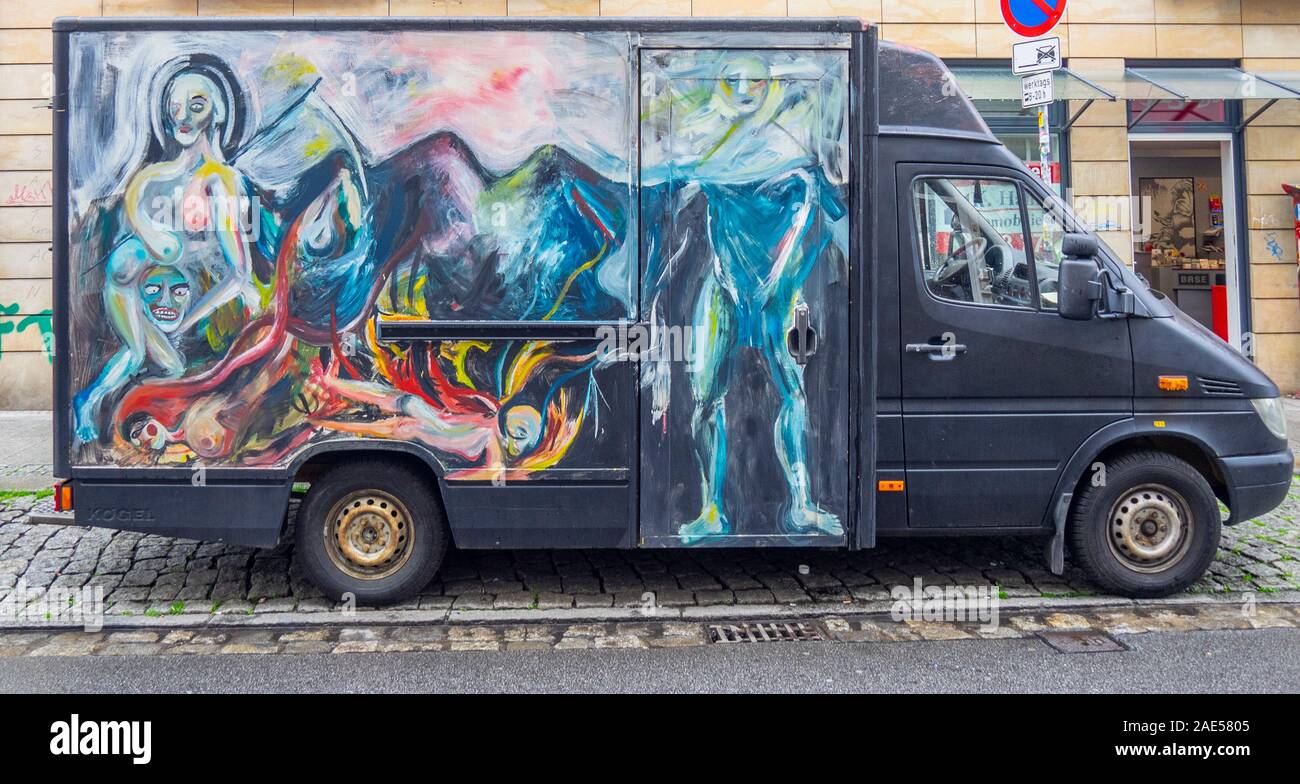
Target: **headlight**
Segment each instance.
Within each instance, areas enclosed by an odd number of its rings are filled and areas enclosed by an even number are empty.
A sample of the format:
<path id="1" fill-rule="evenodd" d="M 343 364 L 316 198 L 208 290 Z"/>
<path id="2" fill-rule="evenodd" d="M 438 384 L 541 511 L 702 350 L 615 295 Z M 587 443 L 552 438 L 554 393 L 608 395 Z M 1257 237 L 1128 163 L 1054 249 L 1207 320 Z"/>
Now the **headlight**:
<path id="1" fill-rule="evenodd" d="M 1250 400 L 1265 427 L 1274 435 L 1280 439 L 1287 440 L 1287 424 L 1284 406 L 1280 397 L 1256 399 Z"/>

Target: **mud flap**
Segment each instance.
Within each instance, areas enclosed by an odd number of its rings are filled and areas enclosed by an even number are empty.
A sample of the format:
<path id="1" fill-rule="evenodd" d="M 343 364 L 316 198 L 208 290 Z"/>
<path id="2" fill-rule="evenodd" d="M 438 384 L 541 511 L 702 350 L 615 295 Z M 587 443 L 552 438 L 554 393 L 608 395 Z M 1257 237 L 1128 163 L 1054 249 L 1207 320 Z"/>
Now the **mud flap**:
<path id="1" fill-rule="evenodd" d="M 1064 570 L 1065 529 L 1073 493 L 1063 493 L 1059 499 L 1054 512 L 1055 531 L 1048 541 L 1046 551 L 1047 560 L 1051 573 L 1059 576 L 1063 574 Z"/>

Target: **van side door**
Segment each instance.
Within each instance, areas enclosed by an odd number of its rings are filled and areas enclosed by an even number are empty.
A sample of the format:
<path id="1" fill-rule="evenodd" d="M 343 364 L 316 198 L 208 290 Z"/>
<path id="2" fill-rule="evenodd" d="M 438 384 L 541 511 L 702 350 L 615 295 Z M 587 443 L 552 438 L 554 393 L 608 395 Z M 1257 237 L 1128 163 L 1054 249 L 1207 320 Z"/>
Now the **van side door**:
<path id="1" fill-rule="evenodd" d="M 1055 311 L 1055 282 L 1065 218 L 1050 214 L 1023 173 L 999 167 L 900 163 L 897 174 L 902 402 L 909 528 L 1032 528 L 1043 524 L 1058 477 L 1077 447 L 1100 427 L 1132 415 L 1132 360 L 1127 319 L 1064 320 Z"/>
<path id="2" fill-rule="evenodd" d="M 643 308 L 657 340 L 642 362 L 640 506 L 641 541 L 648 547 L 843 546 L 849 533 L 850 370 L 848 85 L 849 51 L 832 49 L 641 49 L 640 202 Z"/>

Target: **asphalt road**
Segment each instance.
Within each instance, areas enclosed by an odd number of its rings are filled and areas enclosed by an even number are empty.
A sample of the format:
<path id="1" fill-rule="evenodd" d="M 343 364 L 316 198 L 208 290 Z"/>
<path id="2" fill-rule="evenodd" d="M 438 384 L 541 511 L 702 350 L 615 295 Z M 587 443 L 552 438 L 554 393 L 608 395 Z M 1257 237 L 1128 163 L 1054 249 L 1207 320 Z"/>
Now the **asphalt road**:
<path id="1" fill-rule="evenodd" d="M 1038 639 L 937 641 L 881 644 L 778 643 L 672 649 L 268 655 L 23 657 L 0 659 L 0 692 L 656 692 L 660 693 L 893 692 L 1300 692 L 1300 629 L 1255 630 L 1152 633 L 1120 637 L 1132 650 L 1116 653 L 1058 654 Z"/>

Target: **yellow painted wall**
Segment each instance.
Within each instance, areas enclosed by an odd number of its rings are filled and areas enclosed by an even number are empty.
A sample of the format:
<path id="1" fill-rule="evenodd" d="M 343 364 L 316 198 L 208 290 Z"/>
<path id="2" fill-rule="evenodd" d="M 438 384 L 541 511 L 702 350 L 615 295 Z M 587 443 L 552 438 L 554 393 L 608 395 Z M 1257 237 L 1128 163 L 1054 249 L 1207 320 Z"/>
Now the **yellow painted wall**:
<path id="1" fill-rule="evenodd" d="M 423 15 L 854 16 L 880 23 L 884 38 L 926 48 L 946 58 L 1007 58 L 1013 37 L 1001 22 L 998 0 L 5 0 L 0 7 L 0 324 L 11 323 L 15 329 L 0 335 L 0 409 L 47 408 L 51 405 L 51 365 L 44 351 L 40 321 L 27 318 L 50 307 L 51 158 L 50 113 L 44 108 L 51 56 L 50 19 L 63 15 Z M 1105 67 L 1125 58 L 1242 58 L 1248 70 L 1300 70 L 1297 47 L 1300 36 L 1300 0 L 1070 0 L 1065 20 L 1057 29 L 1073 68 Z M 1278 186 L 1283 179 L 1300 185 L 1300 101 L 1282 101 L 1256 120 L 1246 134 L 1249 256 L 1256 352 L 1259 363 L 1288 393 L 1300 390 L 1300 305 L 1297 301 L 1296 258 L 1290 204 Z M 1128 151 L 1123 106 L 1097 103 L 1082 117 L 1072 134 L 1072 170 L 1077 193 L 1093 197 L 1128 197 Z M 1125 224 L 1102 234 L 1121 255 L 1132 256 Z"/>

